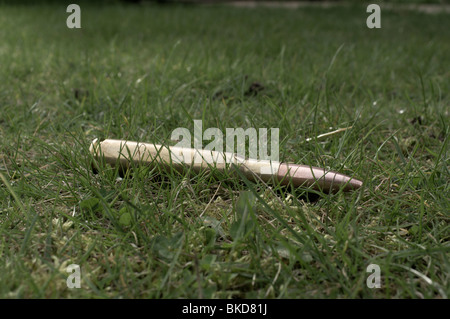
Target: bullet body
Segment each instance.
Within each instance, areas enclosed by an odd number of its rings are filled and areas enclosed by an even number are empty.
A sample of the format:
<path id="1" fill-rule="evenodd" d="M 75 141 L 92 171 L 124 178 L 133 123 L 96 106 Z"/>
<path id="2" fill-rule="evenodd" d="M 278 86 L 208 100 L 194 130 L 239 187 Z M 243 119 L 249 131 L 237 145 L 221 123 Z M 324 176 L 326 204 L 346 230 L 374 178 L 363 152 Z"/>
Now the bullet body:
<path id="1" fill-rule="evenodd" d="M 127 169 L 131 163 L 135 164 L 160 165 L 178 170 L 182 170 L 188 167 L 197 172 L 213 168 L 223 172 L 229 170 L 232 165 L 236 167 L 249 179 L 254 181 L 259 179 L 269 183 L 279 183 L 283 185 L 288 185 L 309 187 L 326 192 L 335 192 L 343 188 L 344 191 L 354 190 L 362 186 L 362 182 L 345 175 L 320 168 L 288 163 L 281 163 L 273 161 L 250 159 L 231 153 L 188 148 L 170 147 L 155 144 L 109 139 L 101 141 L 95 138 L 90 147 L 90 152 L 97 159 L 101 156 L 107 164 L 114 166 L 119 164 L 121 168 Z"/>

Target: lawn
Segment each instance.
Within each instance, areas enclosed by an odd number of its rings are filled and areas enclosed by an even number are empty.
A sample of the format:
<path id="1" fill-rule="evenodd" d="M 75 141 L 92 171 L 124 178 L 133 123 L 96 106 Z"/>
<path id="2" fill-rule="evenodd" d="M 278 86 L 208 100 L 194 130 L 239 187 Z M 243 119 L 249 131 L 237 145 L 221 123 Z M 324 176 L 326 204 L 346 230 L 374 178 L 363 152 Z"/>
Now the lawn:
<path id="1" fill-rule="evenodd" d="M 448 152 L 450 89 L 450 18 L 448 14 L 428 14 L 407 10 L 382 10 L 382 29 L 368 29 L 366 7 L 304 8 L 295 10 L 271 8 L 238 8 L 223 6 L 91 5 L 81 3 L 81 29 L 66 28 L 66 6 L 55 4 L 32 6 L 0 4 L 0 298 L 446 298 L 450 295 L 449 192 Z M 203 128 L 280 128 L 280 160 L 329 168 L 364 180 L 364 186 L 355 192 L 332 194 L 249 181 L 214 171 L 199 174 L 170 172 L 157 168 L 140 167 L 122 177 L 113 169 L 104 166 L 94 175 L 89 145 L 94 138 L 116 138 L 175 145 L 170 139 L 172 130 L 183 126 L 192 132 L 194 120 L 203 119 Z M 81 270 L 81 289 L 67 288 L 68 265 L 77 263 Z M 369 288 L 366 283 L 369 264 L 380 265 L 381 288 Z M 321 138 L 314 137 L 341 128 L 349 129 Z M 248 94 L 255 82 L 262 88 Z"/>

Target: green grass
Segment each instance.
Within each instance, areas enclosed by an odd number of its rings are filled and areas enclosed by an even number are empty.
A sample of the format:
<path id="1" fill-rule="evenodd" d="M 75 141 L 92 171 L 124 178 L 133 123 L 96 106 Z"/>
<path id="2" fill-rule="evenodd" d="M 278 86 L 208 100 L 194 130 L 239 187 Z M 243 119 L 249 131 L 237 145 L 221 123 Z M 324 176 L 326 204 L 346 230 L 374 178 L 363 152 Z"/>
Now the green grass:
<path id="1" fill-rule="evenodd" d="M 69 30 L 66 26 L 65 6 L 4 6 L 0 7 L 0 89 L 0 297 L 5 298 L 383 298 L 445 298 L 450 295 L 448 150 L 450 89 L 450 20 L 447 14 L 428 15 L 411 11 L 382 11 L 382 29 L 367 29 L 365 7 L 307 8 L 299 10 L 180 6 L 82 6 L 82 30 Z M 171 131 L 180 126 L 193 131 L 193 119 L 203 119 L 203 127 L 280 128 L 280 160 L 326 167 L 363 179 L 364 187 L 356 192 L 331 195 L 244 181 L 225 173 L 212 172 L 200 174 L 165 172 L 158 168 L 140 168 L 120 179 L 117 171 L 103 166 L 97 175 L 92 172 L 88 146 L 95 137 L 126 139 L 171 144 Z M 82 289 L 67 289 L 67 265 L 80 264 L 82 277 Z M 381 289 L 369 289 L 366 284 L 368 264 L 381 266 Z M 309 142 L 304 140 L 346 126 L 353 129 Z M 253 96 L 244 94 L 253 82 L 264 84 L 264 90 Z"/>

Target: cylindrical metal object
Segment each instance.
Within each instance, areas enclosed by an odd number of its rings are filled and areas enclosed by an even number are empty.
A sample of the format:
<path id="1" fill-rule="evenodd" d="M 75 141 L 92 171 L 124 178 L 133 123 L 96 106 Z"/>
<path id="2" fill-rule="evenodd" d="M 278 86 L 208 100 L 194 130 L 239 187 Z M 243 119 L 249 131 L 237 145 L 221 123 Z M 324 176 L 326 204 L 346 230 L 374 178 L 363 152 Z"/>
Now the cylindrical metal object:
<path id="1" fill-rule="evenodd" d="M 229 170 L 232 165 L 236 166 L 248 179 L 253 180 L 261 179 L 265 182 L 272 182 L 297 187 L 302 186 L 309 187 L 327 192 L 335 192 L 343 188 L 344 191 L 354 190 L 362 186 L 362 182 L 351 177 L 321 168 L 295 164 L 264 160 L 248 159 L 233 153 L 189 148 L 171 147 L 148 143 L 108 139 L 101 141 L 95 138 L 90 147 L 90 152 L 96 158 L 102 157 L 111 166 L 119 165 L 126 169 L 132 164 L 162 165 L 179 170 L 189 167 L 196 172 L 212 168 L 222 171 Z"/>

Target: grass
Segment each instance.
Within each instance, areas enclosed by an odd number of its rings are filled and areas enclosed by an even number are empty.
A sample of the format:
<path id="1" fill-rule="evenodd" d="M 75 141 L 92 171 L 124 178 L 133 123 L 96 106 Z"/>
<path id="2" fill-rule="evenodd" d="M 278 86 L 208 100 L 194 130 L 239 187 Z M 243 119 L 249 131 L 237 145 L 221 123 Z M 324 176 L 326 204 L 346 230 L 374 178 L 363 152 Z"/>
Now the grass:
<path id="1" fill-rule="evenodd" d="M 178 6 L 95 6 L 82 3 L 82 30 L 69 30 L 65 24 L 68 15 L 62 5 L 33 6 L 0 5 L 0 29 L 4 31 L 0 45 L 0 298 L 431 298 L 447 298 L 450 294 L 449 234 L 448 109 L 450 102 L 450 18 L 444 14 L 429 15 L 410 11 L 382 11 L 382 29 L 367 29 L 365 7 L 284 9 Z M 120 179 L 117 171 L 103 166 L 97 175 L 92 172 L 88 144 L 96 137 L 117 138 L 171 144 L 170 133 L 179 126 L 193 131 L 193 119 L 203 119 L 203 127 L 280 128 L 280 160 L 326 167 L 363 179 L 364 187 L 352 193 L 323 194 L 236 179 L 227 173 L 209 172 L 198 175 L 141 167 Z M 366 286 L 368 264 L 379 264 L 381 271 L 381 289 L 371 289 Z M 81 289 L 67 289 L 67 268 L 71 264 L 81 265 Z M 352 125 L 351 130 L 306 142 L 307 138 Z M 265 88 L 253 96 L 244 94 L 255 81 Z"/>

